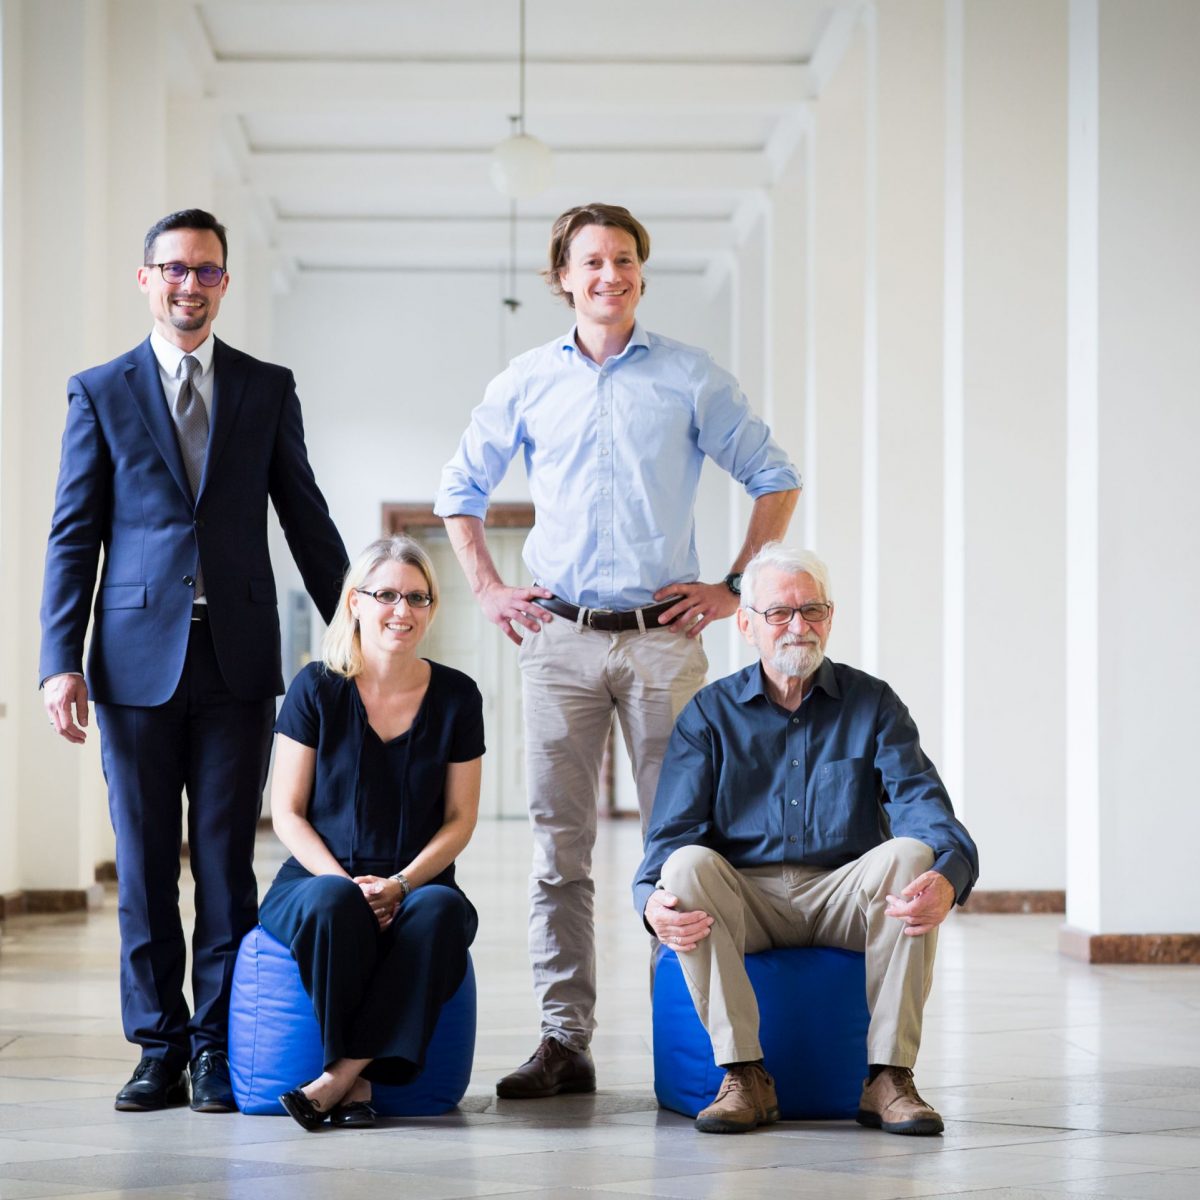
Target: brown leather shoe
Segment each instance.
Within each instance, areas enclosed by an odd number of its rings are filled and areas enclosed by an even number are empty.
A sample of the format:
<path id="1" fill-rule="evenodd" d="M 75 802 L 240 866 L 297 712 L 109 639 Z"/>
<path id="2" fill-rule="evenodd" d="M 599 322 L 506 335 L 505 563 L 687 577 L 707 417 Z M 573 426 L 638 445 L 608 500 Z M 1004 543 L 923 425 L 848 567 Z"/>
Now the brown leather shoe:
<path id="1" fill-rule="evenodd" d="M 732 1066 L 728 1069 L 714 1101 L 697 1115 L 694 1125 L 699 1131 L 709 1133 L 737 1133 L 750 1131 L 761 1125 L 778 1122 L 780 1115 L 774 1081 L 760 1062 Z"/>
<path id="2" fill-rule="evenodd" d="M 916 1089 L 911 1069 L 885 1065 L 872 1083 L 865 1080 L 856 1119 L 862 1125 L 892 1133 L 914 1135 L 933 1135 L 942 1133 L 944 1128 L 940 1115 L 920 1097 Z"/>
<path id="3" fill-rule="evenodd" d="M 573 1051 L 558 1039 L 547 1037 L 542 1040 L 534 1054 L 521 1066 L 497 1082 L 496 1089 L 498 1097 L 509 1099 L 542 1098 L 562 1093 L 588 1093 L 596 1091 L 595 1070 L 589 1051 Z"/>

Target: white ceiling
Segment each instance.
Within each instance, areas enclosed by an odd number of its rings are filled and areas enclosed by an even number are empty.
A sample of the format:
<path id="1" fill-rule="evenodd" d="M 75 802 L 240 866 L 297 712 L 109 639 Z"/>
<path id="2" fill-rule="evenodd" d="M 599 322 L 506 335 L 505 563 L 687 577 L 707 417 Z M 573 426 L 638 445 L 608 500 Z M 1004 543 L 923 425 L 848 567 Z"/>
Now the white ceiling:
<path id="1" fill-rule="evenodd" d="M 357 268 L 491 268 L 508 262 L 510 204 L 488 181 L 489 152 L 510 133 L 509 116 L 518 110 L 518 0 L 379 0 L 375 3 L 340 3 L 335 0 L 204 0 L 179 6 L 177 30 L 244 184 L 248 185 L 284 259 L 298 270 Z M 550 219 L 570 205 L 594 199 L 626 204 L 650 226 L 657 270 L 706 271 L 729 253 L 738 209 L 773 180 L 772 148 L 785 138 L 816 88 L 818 61 L 856 4 L 850 0 L 527 0 L 527 128 L 555 154 L 555 177 L 550 189 L 518 206 L 518 255 L 524 266 L 540 265 Z M 181 90 L 195 84 L 182 72 L 172 75 Z"/>

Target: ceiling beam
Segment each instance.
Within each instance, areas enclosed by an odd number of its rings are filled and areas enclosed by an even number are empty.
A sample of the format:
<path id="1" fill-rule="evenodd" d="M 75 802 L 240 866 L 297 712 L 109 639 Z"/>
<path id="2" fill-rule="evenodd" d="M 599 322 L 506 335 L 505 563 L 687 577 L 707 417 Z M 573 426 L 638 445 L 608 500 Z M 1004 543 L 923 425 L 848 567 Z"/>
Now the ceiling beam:
<path id="1" fill-rule="evenodd" d="M 493 107 L 501 115 L 514 111 L 518 97 L 513 63 L 452 61 L 358 62 L 227 60 L 215 62 L 205 73 L 205 94 L 221 111 L 299 114 L 360 112 L 365 104 L 377 113 L 419 112 L 430 104 L 451 109 Z M 634 117 L 645 110 L 698 113 L 722 111 L 779 113 L 804 101 L 812 88 L 805 64 L 685 63 L 582 63 L 542 62 L 527 65 L 527 107 L 532 128 L 539 110 Z"/>
<path id="2" fill-rule="evenodd" d="M 393 193 L 408 189 L 490 189 L 489 171 L 490 151 L 406 151 L 362 152 L 321 151 L 252 153 L 246 163 L 247 181 L 268 191 L 283 190 L 302 193 L 307 186 L 320 185 L 335 177 L 357 194 L 373 190 Z M 756 151 L 652 150 L 595 150 L 555 153 L 553 188 L 584 190 L 604 184 L 668 190 L 714 190 L 729 192 L 767 187 L 771 181 L 770 164 L 763 153 Z"/>

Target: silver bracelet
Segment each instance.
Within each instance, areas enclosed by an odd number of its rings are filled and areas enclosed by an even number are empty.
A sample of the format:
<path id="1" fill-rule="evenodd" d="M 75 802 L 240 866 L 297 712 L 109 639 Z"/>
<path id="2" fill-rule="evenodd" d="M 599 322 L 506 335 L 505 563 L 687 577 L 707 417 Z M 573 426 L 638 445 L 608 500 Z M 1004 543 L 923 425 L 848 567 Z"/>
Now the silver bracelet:
<path id="1" fill-rule="evenodd" d="M 402 891 L 402 900 L 407 898 L 412 889 L 411 885 L 405 875 L 401 871 L 389 876 L 389 880 L 394 881 L 400 884 Z"/>

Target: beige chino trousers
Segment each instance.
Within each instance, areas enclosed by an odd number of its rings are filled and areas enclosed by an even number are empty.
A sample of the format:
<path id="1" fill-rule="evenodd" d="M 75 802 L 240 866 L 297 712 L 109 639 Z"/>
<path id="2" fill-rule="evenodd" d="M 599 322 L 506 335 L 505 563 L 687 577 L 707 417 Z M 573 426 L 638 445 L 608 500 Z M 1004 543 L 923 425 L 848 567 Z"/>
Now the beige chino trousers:
<path id="1" fill-rule="evenodd" d="M 526 633 L 518 654 L 522 673 L 527 790 L 534 847 L 530 886 L 529 946 L 536 995 L 542 1011 L 542 1037 L 553 1036 L 575 1050 L 586 1049 L 595 1026 L 596 968 L 594 925 L 594 885 L 590 875 L 596 828 L 601 763 L 615 712 L 634 771 L 643 834 L 649 819 L 663 757 L 676 717 L 705 680 L 707 660 L 700 642 L 660 628 L 616 633 L 593 631 L 558 616 L 536 633 Z"/>
<path id="2" fill-rule="evenodd" d="M 893 838 L 850 863 L 833 870 L 794 866 L 736 869 L 721 854 L 697 845 L 673 851 L 662 869 L 661 886 L 680 900 L 679 911 L 704 911 L 715 918 L 710 933 L 694 950 L 678 955 L 693 1002 L 711 1040 L 717 1065 L 762 1059 L 758 1006 L 744 966 L 744 955 L 775 947 L 824 945 L 864 952 L 868 1011 L 868 1063 L 912 1068 L 919 1048 L 924 1004 L 931 986 L 937 931 L 911 937 L 903 935 L 903 921 L 885 915 L 887 893 L 895 895 L 933 864 L 931 848 L 911 838 Z"/>

